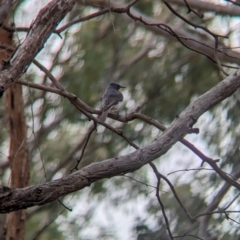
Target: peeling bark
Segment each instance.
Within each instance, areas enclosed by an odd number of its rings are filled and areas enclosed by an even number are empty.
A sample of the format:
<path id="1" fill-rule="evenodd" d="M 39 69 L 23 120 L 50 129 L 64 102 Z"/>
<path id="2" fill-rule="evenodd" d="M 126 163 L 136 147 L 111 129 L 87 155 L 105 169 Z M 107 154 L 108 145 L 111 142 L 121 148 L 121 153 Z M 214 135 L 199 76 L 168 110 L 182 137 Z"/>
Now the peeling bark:
<path id="1" fill-rule="evenodd" d="M 31 25 L 29 30 L 23 43 L 19 46 L 15 52 L 4 66 L 3 71 L 0 72 L 0 92 L 4 92 L 7 88 L 25 72 L 31 63 L 33 59 L 44 46 L 44 44 L 58 24 L 64 17 L 72 8 L 75 3 L 75 0 L 53 0 L 40 10 L 36 18 Z"/>
<path id="2" fill-rule="evenodd" d="M 22 86 L 17 84 L 13 84 L 5 93 L 6 105 L 6 110 L 8 117 L 10 137 L 10 142 L 9 159 L 11 171 L 11 182 L 10 184 L 11 188 L 22 188 L 27 186 L 29 178 L 29 172 L 28 149 L 26 139 L 26 126 L 24 112 L 24 105 L 22 93 Z M 13 212 L 9 213 L 7 217 L 6 234 L 6 240 L 20 240 L 24 239 L 25 231 L 26 210 L 20 210 Z"/>
<path id="3" fill-rule="evenodd" d="M 80 190 L 90 185 L 94 182 L 101 179 L 108 178 L 135 171 L 144 165 L 165 154 L 176 142 L 180 140 L 189 132 L 189 128 L 191 128 L 202 114 L 210 109 L 218 103 L 230 96 L 240 87 L 240 70 L 238 70 L 204 94 L 202 95 L 189 105 L 173 122 L 165 132 L 164 132 L 150 144 L 135 151 L 125 156 L 117 157 L 99 162 L 93 163 L 72 174 L 60 179 L 42 184 L 25 188 L 10 189 L 6 187 L 0 188 L 0 213 L 5 213 L 38 205 L 42 205 L 53 201 L 69 193 Z M 210 164 L 213 169 L 228 183 L 240 190 L 240 184 L 234 180 L 221 170 L 213 160 Z"/>
<path id="4" fill-rule="evenodd" d="M 26 137 L 26 126 L 24 112 L 24 105 L 22 93 L 22 86 L 17 84 L 13 84 L 5 93 L 6 110 L 8 116 L 10 139 L 9 160 L 11 172 L 11 180 L 10 184 L 11 188 L 19 188 L 26 187 L 28 183 L 29 175 L 29 170 L 28 155 Z M 26 210 L 20 210 L 18 211 L 12 212 L 7 215 L 7 220 L 5 230 L 5 240 L 24 240 L 25 230 Z M 0 28 L 0 42 L 5 44 L 9 46 L 13 46 L 12 34 Z M 6 50 L 2 50 L 0 53 L 0 70 L 8 60 L 10 56 Z M 5 15 L 7 16 L 7 12 Z"/>

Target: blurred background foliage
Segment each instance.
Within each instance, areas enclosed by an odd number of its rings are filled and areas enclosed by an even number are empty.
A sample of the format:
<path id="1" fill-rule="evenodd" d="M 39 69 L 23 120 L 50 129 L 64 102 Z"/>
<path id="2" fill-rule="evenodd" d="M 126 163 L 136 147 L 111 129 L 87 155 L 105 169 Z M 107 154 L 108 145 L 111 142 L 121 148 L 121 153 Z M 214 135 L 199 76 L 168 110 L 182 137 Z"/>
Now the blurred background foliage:
<path id="1" fill-rule="evenodd" d="M 125 115 L 141 105 L 141 112 L 168 126 L 174 119 L 191 101 L 211 88 L 223 79 L 216 65 L 206 57 L 186 48 L 176 40 L 169 39 L 155 33 L 143 25 L 138 25 L 132 20 L 128 21 L 119 14 L 111 13 L 71 26 L 59 36 L 53 34 L 36 59 L 49 69 L 65 88 L 93 108 L 99 109 L 101 105 L 101 96 L 109 82 L 114 80 L 127 87 L 124 91 L 124 106 L 120 113 Z M 74 211 L 68 212 L 57 202 L 29 209 L 26 230 L 26 239 L 137 239 L 141 240 L 156 239 L 169 239 L 167 233 L 160 206 L 155 196 L 156 177 L 148 165 L 134 173 L 96 182 L 91 187 L 64 197 L 62 201 Z M 24 87 L 31 170 L 31 178 L 30 185 L 37 184 L 64 176 L 70 173 L 81 153 L 84 142 L 84 138 L 90 123 L 68 100 L 55 94 Z M 186 137 L 211 157 L 221 159 L 219 165 L 229 173 L 239 168 L 239 144 L 240 139 L 239 122 L 239 92 L 202 116 L 196 126 L 200 128 L 200 135 Z M 213 171 L 202 170 L 177 172 L 169 176 L 184 205 L 193 216 L 204 212 L 224 183 Z M 87 146 L 80 168 L 94 162 L 135 151 L 124 140 L 99 125 Z M 174 235 L 181 235 L 192 229 L 191 234 L 198 236 L 198 222 L 191 224 L 174 197 L 167 184 L 162 179 L 160 194 Z M 178 143 L 166 155 L 155 161 L 160 172 L 165 175 L 177 170 L 200 167 L 201 161 Z M 108 123 L 117 128 L 121 128 L 128 138 L 140 146 L 144 146 L 160 134 L 159 130 L 139 120 L 126 123 L 120 123 L 108 118 Z M 139 11 L 160 21 L 164 19 L 170 25 L 177 26 L 194 35 L 195 31 L 171 13 L 161 1 L 153 0 L 143 0 L 133 6 Z M 219 214 L 211 217 L 207 227 L 213 239 L 238 239 L 239 224 L 227 220 L 225 216 Z M 240 20 L 208 11 L 202 20 L 192 13 L 186 16 L 187 7 L 174 5 L 176 11 L 193 21 L 211 28 L 218 25 L 214 30 L 220 34 L 224 31 L 218 24 L 223 23 L 226 29 Z M 13 13 L 15 26 L 29 26 L 38 11 L 48 1 L 32 2 L 20 0 Z M 97 11 L 101 1 L 93 3 L 79 1 L 61 25 L 78 17 Z M 1 119 L 2 126 L 0 134 L 2 159 L 7 159 L 8 141 L 7 122 L 4 112 L 4 103 L 2 100 Z M 22 78 L 31 82 L 51 85 L 49 79 L 33 64 Z M 238 46 L 239 42 L 235 36 L 239 36 L 239 29 L 229 36 L 226 46 Z M 1 184 L 8 185 L 9 171 L 6 166 L 2 171 Z M 223 207 L 237 193 L 229 190 L 219 207 Z M 22 42 L 26 33 L 19 32 L 15 34 L 16 43 Z M 237 200 L 231 209 L 239 210 Z M 205 41 L 209 36 L 198 34 Z M 231 215 L 235 220 L 240 221 L 236 215 Z M 185 236 L 186 240 L 194 238 Z M 31 14 L 28 9 L 33 9 Z"/>

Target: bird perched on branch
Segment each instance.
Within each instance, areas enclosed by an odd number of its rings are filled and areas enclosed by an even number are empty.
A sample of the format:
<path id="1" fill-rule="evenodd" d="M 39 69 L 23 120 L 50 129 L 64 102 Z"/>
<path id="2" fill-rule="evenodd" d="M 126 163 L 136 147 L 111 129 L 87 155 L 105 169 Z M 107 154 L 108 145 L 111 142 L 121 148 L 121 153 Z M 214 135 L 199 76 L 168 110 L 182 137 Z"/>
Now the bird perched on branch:
<path id="1" fill-rule="evenodd" d="M 126 88 L 114 82 L 111 82 L 106 89 L 102 97 L 102 113 L 100 117 L 99 116 L 99 121 L 104 122 L 106 119 L 109 111 L 112 110 L 118 110 L 120 104 L 118 103 L 122 102 L 123 98 L 123 94 L 119 91 L 121 88 Z"/>

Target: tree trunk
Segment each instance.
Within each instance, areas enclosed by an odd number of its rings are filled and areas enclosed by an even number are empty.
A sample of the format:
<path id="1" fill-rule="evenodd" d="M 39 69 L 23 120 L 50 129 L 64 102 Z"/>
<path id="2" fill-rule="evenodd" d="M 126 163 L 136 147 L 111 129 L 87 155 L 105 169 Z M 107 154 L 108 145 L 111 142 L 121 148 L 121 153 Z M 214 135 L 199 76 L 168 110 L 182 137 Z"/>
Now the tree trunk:
<path id="1" fill-rule="evenodd" d="M 29 178 L 29 171 L 28 152 L 26 138 L 26 126 L 24 112 L 24 104 L 22 94 L 22 86 L 17 84 L 13 84 L 5 93 L 6 105 L 6 109 L 8 116 L 9 127 L 10 137 L 10 143 L 9 158 L 11 169 L 11 188 L 21 188 L 27 186 Z M 25 230 L 26 210 L 22 210 L 9 213 L 7 217 L 6 234 L 6 240 L 19 240 L 24 239 Z"/>
<path id="2" fill-rule="evenodd" d="M 26 127 L 24 112 L 24 103 L 22 93 L 22 86 L 17 84 L 13 84 L 4 94 L 6 103 L 6 112 L 8 116 L 9 128 L 10 139 L 9 160 L 11 170 L 11 174 L 10 179 L 11 179 L 10 186 L 12 188 L 19 188 L 26 187 L 28 183 L 29 177 L 29 172 L 28 151 L 26 139 L 27 128 Z M 7 215 L 5 238 L 7 240 L 24 240 L 25 230 L 26 210 L 20 210 L 18 211 L 12 212 Z M 12 34 L 0 29 L 0 42 L 8 45 L 13 46 Z M 2 50 L 0 53 L 0 67 L 4 63 L 3 61 L 9 58 L 8 52 Z"/>

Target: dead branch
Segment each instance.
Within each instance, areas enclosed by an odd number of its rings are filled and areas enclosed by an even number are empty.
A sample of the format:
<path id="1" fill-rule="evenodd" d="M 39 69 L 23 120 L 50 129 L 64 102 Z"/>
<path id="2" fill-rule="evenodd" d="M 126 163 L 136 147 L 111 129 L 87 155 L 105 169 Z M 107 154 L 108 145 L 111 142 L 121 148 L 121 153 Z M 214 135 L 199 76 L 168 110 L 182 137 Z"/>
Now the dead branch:
<path id="1" fill-rule="evenodd" d="M 120 131 L 116 129 L 105 123 L 98 122 L 98 120 L 90 113 L 95 113 L 100 114 L 100 111 L 92 110 L 84 103 L 74 95 L 66 91 L 62 91 L 58 89 L 45 86 L 37 84 L 25 82 L 23 80 L 19 80 L 18 82 L 24 84 L 44 90 L 57 93 L 68 98 L 70 102 L 72 102 L 76 108 L 83 112 L 83 113 L 95 122 L 97 122 L 113 132 L 121 136 L 122 137 L 131 145 L 131 144 L 126 136 Z M 232 185 L 238 188 L 238 183 L 219 168 L 216 163 L 220 160 L 217 159 L 215 160 L 208 157 L 204 154 L 191 143 L 184 139 L 180 139 L 180 143 L 181 142 L 191 150 L 202 160 L 202 164 L 206 161 L 219 175 L 221 177 L 226 181 Z M 156 121 L 147 116 L 145 116 L 142 114 L 135 112 L 132 114 L 130 114 L 124 118 L 125 117 L 118 116 L 114 117 L 114 119 L 122 121 L 126 121 L 126 122 L 134 119 L 137 118 L 141 119 L 155 126 L 164 131 L 167 129 Z M 211 108 L 209 101 L 205 107 Z M 191 130 L 192 125 L 189 125 L 189 126 L 188 133 L 190 128 Z M 192 117 L 193 122 L 198 119 L 193 118 Z M 208 93 L 212 91 L 210 89 L 210 91 Z M 112 115 L 110 114 L 110 116 L 114 116 Z M 234 74 L 231 75 L 234 76 Z M 202 95 L 203 96 L 206 94 Z"/>
<path id="2" fill-rule="evenodd" d="M 35 186 L 18 189 L 12 189 L 5 187 L 1 188 L 0 199 L 0 212 L 4 213 L 37 205 L 41 205 L 55 200 L 60 197 L 72 192 L 85 188 L 95 181 L 134 171 L 140 168 L 144 165 L 165 154 L 175 143 L 183 138 L 201 115 L 226 98 L 232 95 L 240 86 L 240 70 L 239 70 L 229 76 L 207 92 L 199 97 L 188 106 L 172 123 L 166 131 L 165 131 L 150 144 L 124 156 L 117 157 L 99 162 L 93 163 L 72 174 L 60 179 Z M 222 178 L 230 184 L 240 190 L 240 184 L 232 179 L 221 171 L 218 167 L 215 162 L 208 161 L 210 164 Z"/>

